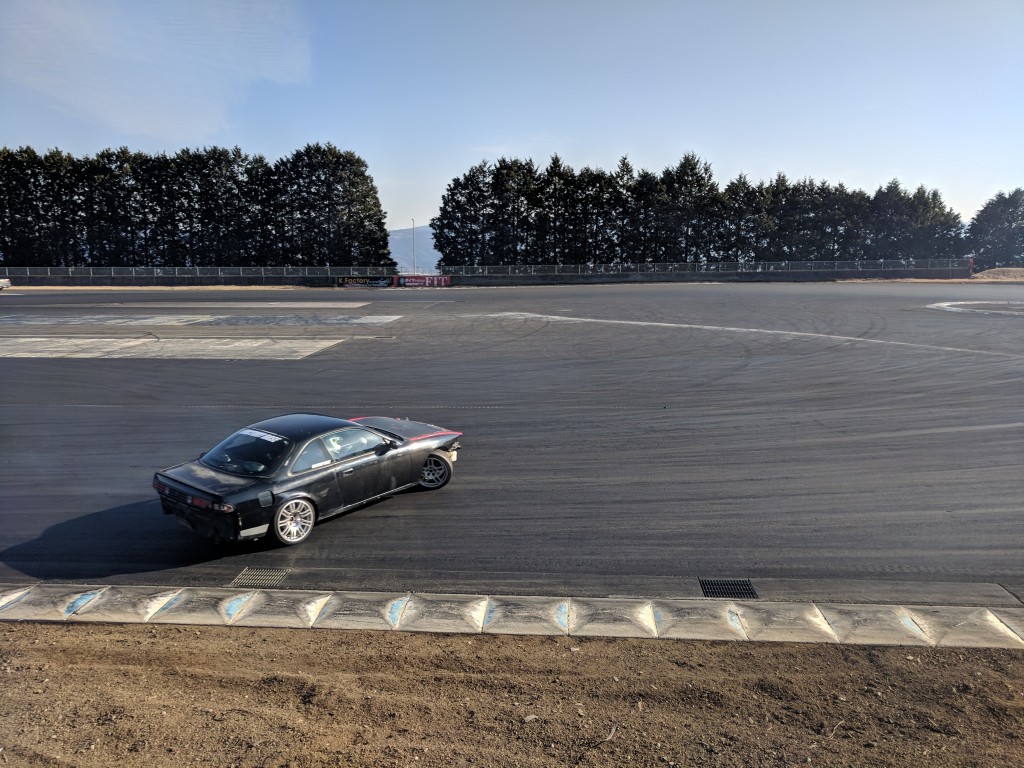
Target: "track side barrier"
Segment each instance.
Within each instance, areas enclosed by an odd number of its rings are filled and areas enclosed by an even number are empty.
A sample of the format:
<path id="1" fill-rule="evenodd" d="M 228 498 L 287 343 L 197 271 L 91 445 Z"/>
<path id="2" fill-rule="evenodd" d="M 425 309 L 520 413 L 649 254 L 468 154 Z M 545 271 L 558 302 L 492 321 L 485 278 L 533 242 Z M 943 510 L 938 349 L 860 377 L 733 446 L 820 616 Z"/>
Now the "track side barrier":
<path id="1" fill-rule="evenodd" d="M 454 285 L 512 285 L 711 281 L 773 281 L 794 282 L 857 279 L 966 279 L 972 275 L 971 259 L 919 259 L 919 260 L 744 262 L 601 264 L 561 265 L 549 264 L 445 267 L 440 275 L 408 274 L 388 274 L 379 268 L 369 267 L 0 267 L 0 278 L 9 278 L 14 287 L 27 286 L 194 286 L 425 287 L 440 287 Z"/>

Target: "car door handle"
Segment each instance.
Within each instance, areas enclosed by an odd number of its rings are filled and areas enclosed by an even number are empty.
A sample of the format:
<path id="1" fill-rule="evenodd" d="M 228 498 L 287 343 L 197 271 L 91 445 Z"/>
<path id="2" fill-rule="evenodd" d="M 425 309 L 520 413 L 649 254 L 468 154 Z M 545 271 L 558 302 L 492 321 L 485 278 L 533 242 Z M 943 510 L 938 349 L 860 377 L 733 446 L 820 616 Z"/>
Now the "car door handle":
<path id="1" fill-rule="evenodd" d="M 354 473 L 354 469 L 349 469 L 343 470 L 342 475 L 350 475 Z"/>

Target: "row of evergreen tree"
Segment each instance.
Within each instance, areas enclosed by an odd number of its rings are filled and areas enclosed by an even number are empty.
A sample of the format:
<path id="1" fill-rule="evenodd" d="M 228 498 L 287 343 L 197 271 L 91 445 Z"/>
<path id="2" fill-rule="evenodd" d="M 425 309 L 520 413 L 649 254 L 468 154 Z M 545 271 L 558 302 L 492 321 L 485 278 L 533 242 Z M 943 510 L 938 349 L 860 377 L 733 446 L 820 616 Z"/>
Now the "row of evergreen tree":
<path id="1" fill-rule="evenodd" d="M 688 263 L 812 260 L 829 261 L 952 259 L 974 252 L 980 268 L 1024 261 L 1024 206 L 1013 195 L 1024 198 L 1024 191 L 997 195 L 967 228 L 937 191 L 921 187 L 910 193 L 896 179 L 872 194 L 812 179 L 792 181 L 780 173 L 773 180 L 754 184 L 743 174 L 720 188 L 709 165 L 691 152 L 659 175 L 646 170 L 636 171 L 625 157 L 613 173 L 587 167 L 577 172 L 555 155 L 545 169 L 539 170 L 531 160 L 501 158 L 495 163 L 481 162 L 448 185 L 439 212 L 430 224 L 443 267 L 540 264 L 581 265 L 591 264 Z M 1002 247 L 992 239 L 1012 233 L 1012 220 L 1018 221 L 1016 246 Z M 1009 210 L 989 216 L 1001 200 Z"/>
<path id="2" fill-rule="evenodd" d="M 720 188 L 708 163 L 691 153 L 660 174 L 634 169 L 624 157 L 614 172 L 584 168 L 577 173 L 556 155 L 542 172 L 530 160 L 510 159 L 479 163 L 449 184 L 431 226 L 441 267 L 530 264 L 704 263 L 801 260 L 856 261 L 884 259 L 913 260 L 974 255 L 978 268 L 1024 264 L 1024 188 L 993 196 L 966 227 L 936 192 L 920 187 L 911 194 L 895 180 L 872 194 L 806 178 L 792 183 L 784 174 L 754 184 L 743 174 Z M 78 158 L 55 149 L 41 155 L 31 148 L 0 149 L 0 266 L 363 266 L 395 271 L 378 192 L 362 158 L 331 145 L 311 144 L 271 164 L 264 157 L 216 147 L 153 156 L 123 148 Z"/>
<path id="3" fill-rule="evenodd" d="M 13 266 L 366 266 L 394 272 L 383 211 L 376 187 L 362 158 L 329 144 L 311 144 L 276 162 L 224 148 L 184 149 L 173 155 L 151 155 L 122 148 L 79 158 L 55 149 L 41 155 L 31 148 L 0 149 L 0 265 Z"/>

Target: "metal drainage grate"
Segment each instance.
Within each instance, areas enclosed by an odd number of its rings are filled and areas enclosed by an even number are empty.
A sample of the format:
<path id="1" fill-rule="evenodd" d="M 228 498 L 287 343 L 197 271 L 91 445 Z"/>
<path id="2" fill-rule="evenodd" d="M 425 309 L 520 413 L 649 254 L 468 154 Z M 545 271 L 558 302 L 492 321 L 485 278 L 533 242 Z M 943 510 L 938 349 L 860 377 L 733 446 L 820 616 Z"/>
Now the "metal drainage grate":
<path id="1" fill-rule="evenodd" d="M 262 588 L 279 586 L 291 569 L 246 568 L 227 586 L 232 587 L 239 587 Z"/>
<path id="2" fill-rule="evenodd" d="M 757 594 L 750 581 L 746 579 L 699 579 L 700 584 L 704 597 L 711 598 L 746 599 L 759 599 Z"/>

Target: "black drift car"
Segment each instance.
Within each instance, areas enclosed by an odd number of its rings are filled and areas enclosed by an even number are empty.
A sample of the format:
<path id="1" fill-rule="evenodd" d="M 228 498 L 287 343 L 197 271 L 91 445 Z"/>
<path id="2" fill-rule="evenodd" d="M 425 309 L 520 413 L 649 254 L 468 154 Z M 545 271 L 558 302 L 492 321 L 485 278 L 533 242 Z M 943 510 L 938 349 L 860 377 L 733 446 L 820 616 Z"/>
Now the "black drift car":
<path id="1" fill-rule="evenodd" d="M 347 420 L 322 415 L 301 413 L 280 416 L 253 424 L 234 433 L 197 459 L 155 472 L 153 483 L 165 513 L 174 515 L 198 533 L 223 541 L 255 540 L 269 533 L 284 545 L 296 545 L 308 538 L 315 523 L 361 505 L 417 485 L 438 490 L 450 481 L 461 434 L 425 423 L 382 417 L 365 417 Z"/>

